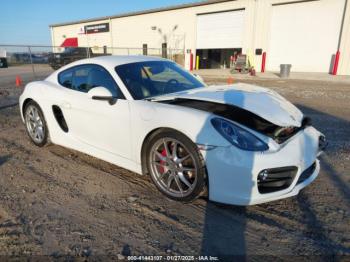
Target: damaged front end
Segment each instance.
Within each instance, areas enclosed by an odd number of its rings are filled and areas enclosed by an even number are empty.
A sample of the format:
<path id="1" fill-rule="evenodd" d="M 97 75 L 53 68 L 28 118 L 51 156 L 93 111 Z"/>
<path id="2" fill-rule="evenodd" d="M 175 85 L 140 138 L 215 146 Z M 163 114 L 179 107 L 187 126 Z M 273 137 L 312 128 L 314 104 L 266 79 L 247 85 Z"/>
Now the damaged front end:
<path id="1" fill-rule="evenodd" d="M 311 121 L 309 117 L 304 117 L 300 126 L 299 127 L 293 126 L 289 126 L 285 127 L 276 125 L 265 119 L 249 111 L 233 105 L 219 103 L 208 101 L 197 100 L 193 99 L 175 98 L 176 99 L 164 100 L 160 100 L 156 102 L 187 107 L 203 111 L 210 112 L 216 115 L 233 121 L 271 138 L 279 144 L 282 144 L 301 130 L 310 125 L 311 125 Z"/>

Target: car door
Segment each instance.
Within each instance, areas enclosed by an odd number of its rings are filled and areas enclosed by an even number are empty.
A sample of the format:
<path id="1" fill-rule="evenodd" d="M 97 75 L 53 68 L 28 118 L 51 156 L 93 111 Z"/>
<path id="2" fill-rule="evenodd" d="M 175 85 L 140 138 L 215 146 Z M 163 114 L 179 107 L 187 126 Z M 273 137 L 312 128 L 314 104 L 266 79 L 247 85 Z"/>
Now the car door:
<path id="1" fill-rule="evenodd" d="M 130 138 L 130 126 L 129 103 L 124 97 L 113 78 L 104 68 L 98 65 L 90 64 L 75 67 L 59 73 L 59 83 L 65 87 L 65 94 L 61 100 L 61 106 L 69 131 L 69 135 L 85 144 L 121 157 L 130 159 L 131 155 Z M 113 95 L 119 99 L 112 105 L 106 101 L 94 100 L 89 97 L 87 93 L 89 90 L 98 86 L 102 86 L 110 90 Z"/>

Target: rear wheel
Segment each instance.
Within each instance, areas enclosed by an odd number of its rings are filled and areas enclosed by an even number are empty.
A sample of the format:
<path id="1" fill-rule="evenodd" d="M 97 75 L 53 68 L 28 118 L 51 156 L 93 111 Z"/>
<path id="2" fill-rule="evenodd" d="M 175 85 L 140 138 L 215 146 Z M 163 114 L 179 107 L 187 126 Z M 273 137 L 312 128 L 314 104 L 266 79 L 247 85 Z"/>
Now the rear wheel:
<path id="1" fill-rule="evenodd" d="M 146 152 L 147 167 L 153 181 L 157 188 L 164 194 L 170 198 L 182 201 L 190 201 L 201 195 L 204 190 L 206 176 L 204 162 L 197 147 L 192 141 L 182 134 L 176 131 L 170 130 L 155 134 L 149 141 Z"/>
<path id="2" fill-rule="evenodd" d="M 47 142 L 48 135 L 48 131 L 45 119 L 43 114 L 38 104 L 33 101 L 30 101 L 26 106 L 24 110 L 24 114 L 26 130 L 33 143 L 38 146 L 44 146 Z"/>

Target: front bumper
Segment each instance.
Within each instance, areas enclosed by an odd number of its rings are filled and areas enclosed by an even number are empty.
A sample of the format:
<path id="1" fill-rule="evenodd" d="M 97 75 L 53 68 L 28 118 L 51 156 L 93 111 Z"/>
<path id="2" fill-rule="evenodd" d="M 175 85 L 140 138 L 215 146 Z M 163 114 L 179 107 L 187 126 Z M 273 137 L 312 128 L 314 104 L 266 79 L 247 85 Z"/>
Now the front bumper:
<path id="1" fill-rule="evenodd" d="M 272 201 L 297 195 L 301 189 L 305 187 L 315 180 L 318 175 L 320 168 L 319 161 L 317 157 L 324 148 L 324 144 L 320 145 L 320 136 L 323 135 L 311 126 L 301 131 L 281 146 L 279 150 L 275 152 L 255 152 L 243 151 L 233 146 L 225 147 L 217 147 L 214 149 L 203 152 L 207 167 L 209 182 L 209 199 L 213 201 L 229 204 L 240 205 L 252 205 Z M 263 193 L 259 192 L 258 183 L 258 175 L 262 170 L 295 166 L 297 169 L 292 181 L 288 187 L 269 193 Z M 306 170 L 313 166 L 307 177 L 300 177 L 306 169 Z"/>

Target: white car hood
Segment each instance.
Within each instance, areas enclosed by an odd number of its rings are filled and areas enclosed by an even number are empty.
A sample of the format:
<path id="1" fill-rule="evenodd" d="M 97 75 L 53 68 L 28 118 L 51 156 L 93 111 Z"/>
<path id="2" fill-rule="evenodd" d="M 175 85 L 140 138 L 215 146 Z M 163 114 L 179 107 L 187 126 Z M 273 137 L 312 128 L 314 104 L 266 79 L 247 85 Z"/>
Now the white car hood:
<path id="1" fill-rule="evenodd" d="M 302 124 L 303 115 L 301 111 L 288 101 L 274 91 L 253 85 L 239 83 L 234 85 L 224 86 L 210 86 L 166 95 L 154 98 L 154 100 L 165 100 L 177 98 L 199 100 L 232 105 L 236 106 L 251 112 L 261 117 L 274 124 L 282 127 L 293 126 L 300 127 Z"/>

